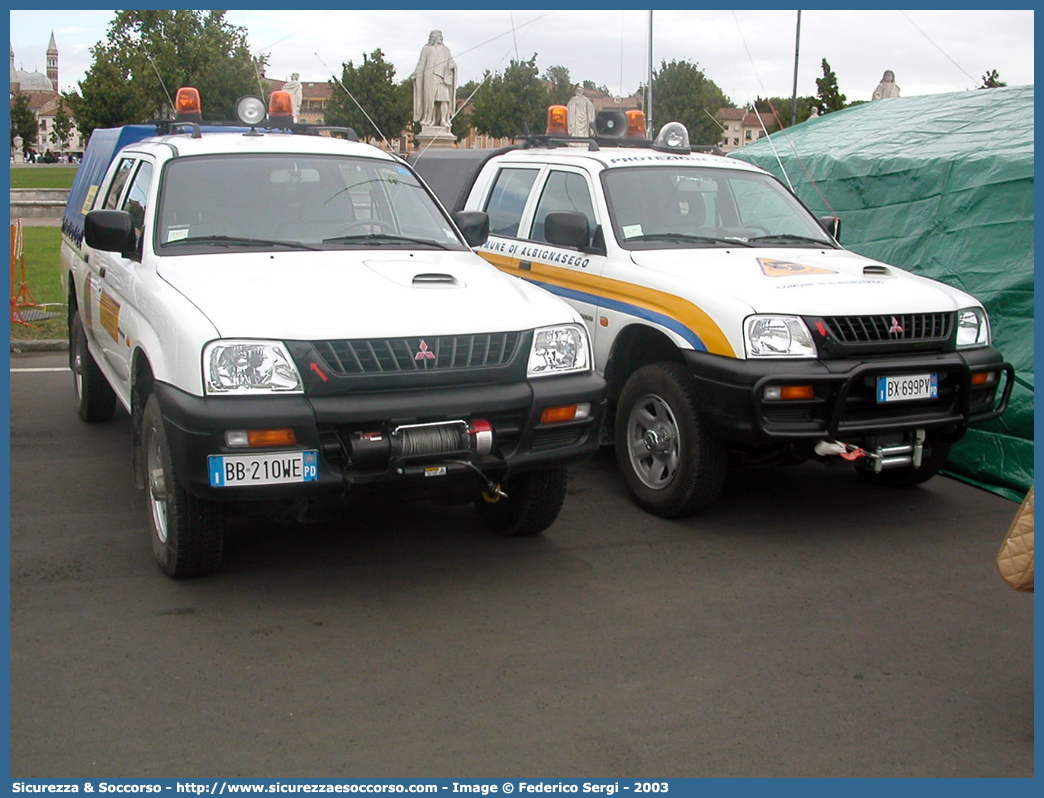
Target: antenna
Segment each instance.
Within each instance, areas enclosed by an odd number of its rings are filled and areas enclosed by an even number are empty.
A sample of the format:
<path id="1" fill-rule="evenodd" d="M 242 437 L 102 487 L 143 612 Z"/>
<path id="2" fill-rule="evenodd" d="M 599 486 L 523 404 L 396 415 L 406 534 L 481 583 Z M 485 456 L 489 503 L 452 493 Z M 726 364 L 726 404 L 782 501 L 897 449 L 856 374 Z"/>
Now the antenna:
<path id="1" fill-rule="evenodd" d="M 795 50 L 794 78 L 793 83 L 792 106 L 792 118 L 791 125 L 796 125 L 797 107 L 797 94 L 798 72 L 800 36 L 801 14 L 801 10 L 797 10 L 797 16 Z"/>
<path id="2" fill-rule="evenodd" d="M 649 10 L 649 17 L 648 48 L 648 73 L 646 121 L 647 131 L 647 136 L 652 139 L 653 121 L 653 32 L 653 11 Z"/>
<path id="3" fill-rule="evenodd" d="M 373 127 L 382 141 L 391 149 L 391 144 L 370 116 L 358 101 L 344 85 L 342 81 L 329 69 L 321 57 L 316 52 L 315 55 L 320 61 L 325 69 L 331 74 L 332 78 L 337 84 L 353 101 Z"/>
<path id="4" fill-rule="evenodd" d="M 146 51 L 145 53 L 146 57 L 156 73 L 157 78 L 168 100 L 170 107 L 173 112 L 175 105 L 173 100 L 163 81 L 158 69 L 150 55 Z"/>

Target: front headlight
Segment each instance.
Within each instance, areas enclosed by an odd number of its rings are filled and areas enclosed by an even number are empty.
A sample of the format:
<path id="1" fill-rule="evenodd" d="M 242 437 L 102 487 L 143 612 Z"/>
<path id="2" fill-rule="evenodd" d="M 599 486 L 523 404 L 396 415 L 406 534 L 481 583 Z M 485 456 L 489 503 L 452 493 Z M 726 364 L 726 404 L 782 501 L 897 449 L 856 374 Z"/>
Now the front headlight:
<path id="1" fill-rule="evenodd" d="M 300 375 L 281 342 L 242 340 L 214 341 L 203 350 L 203 363 L 205 394 L 212 395 L 254 393 L 302 393 L 302 383 Z"/>
<path id="2" fill-rule="evenodd" d="M 817 354 L 812 338 L 803 320 L 798 316 L 750 316 L 744 322 L 744 338 L 747 358 L 814 358 Z"/>
<path id="3" fill-rule="evenodd" d="M 988 318 L 986 312 L 981 308 L 968 308 L 958 311 L 957 336 L 957 348 L 965 348 L 987 346 L 990 342 L 990 335 Z"/>
<path id="4" fill-rule="evenodd" d="M 590 345 L 587 331 L 584 327 L 577 325 L 565 325 L 536 329 L 528 362 L 528 376 L 530 377 L 586 371 L 590 370 Z"/>

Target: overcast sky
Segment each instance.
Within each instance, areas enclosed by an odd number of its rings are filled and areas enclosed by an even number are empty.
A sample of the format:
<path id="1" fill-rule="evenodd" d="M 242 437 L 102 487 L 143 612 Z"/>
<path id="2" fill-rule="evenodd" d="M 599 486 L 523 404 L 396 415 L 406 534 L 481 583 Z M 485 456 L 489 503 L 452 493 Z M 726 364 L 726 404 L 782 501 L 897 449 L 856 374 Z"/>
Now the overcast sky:
<path id="1" fill-rule="evenodd" d="M 574 82 L 591 80 L 617 94 L 631 94 L 648 75 L 649 10 L 485 11 L 232 10 L 227 13 L 229 23 L 246 28 L 251 49 L 269 55 L 268 77 L 286 80 L 295 71 L 306 81 L 325 81 L 348 60 L 360 65 L 363 54 L 380 48 L 396 68 L 396 79 L 409 77 L 431 29 L 441 29 L 458 66 L 460 83 L 504 68 L 512 57 L 527 59 L 535 53 L 541 71 L 554 64 L 567 67 Z M 1034 11 L 920 10 L 839 11 L 807 10 L 800 13 L 798 95 L 815 95 L 823 58 L 829 62 L 848 101 L 869 100 L 885 69 L 894 72 L 903 97 L 975 89 L 986 72 L 994 69 L 1011 86 L 1034 83 Z M 652 12 L 653 63 L 687 60 L 695 63 L 739 106 L 760 96 L 790 96 L 793 88 L 798 11 L 728 11 L 676 10 Z M 59 51 L 60 89 L 74 89 L 91 63 L 90 48 L 104 37 L 114 11 L 10 11 L 10 37 L 18 69 L 45 71 L 47 42 L 53 30 Z"/>

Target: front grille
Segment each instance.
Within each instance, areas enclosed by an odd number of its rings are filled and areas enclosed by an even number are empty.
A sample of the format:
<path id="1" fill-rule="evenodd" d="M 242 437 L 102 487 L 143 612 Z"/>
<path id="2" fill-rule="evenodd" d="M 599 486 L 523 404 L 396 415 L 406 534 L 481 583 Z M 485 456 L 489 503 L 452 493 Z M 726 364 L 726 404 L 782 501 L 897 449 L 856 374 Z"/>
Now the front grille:
<path id="1" fill-rule="evenodd" d="M 316 341 L 312 345 L 332 373 L 343 376 L 459 370 L 502 367 L 512 363 L 522 334 L 517 332 L 470 335 Z"/>
<path id="2" fill-rule="evenodd" d="M 918 343 L 947 341 L 953 333 L 954 314 L 947 312 L 936 313 L 825 317 L 823 321 L 832 336 L 838 341 L 845 344 L 880 343 Z"/>

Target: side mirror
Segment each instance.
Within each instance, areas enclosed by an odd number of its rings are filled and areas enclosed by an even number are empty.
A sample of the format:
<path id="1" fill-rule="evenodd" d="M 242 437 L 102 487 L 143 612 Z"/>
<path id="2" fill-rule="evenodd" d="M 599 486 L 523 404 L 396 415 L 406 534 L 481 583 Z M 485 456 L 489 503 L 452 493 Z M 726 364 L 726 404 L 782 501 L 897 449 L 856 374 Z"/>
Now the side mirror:
<path id="1" fill-rule="evenodd" d="M 489 215 L 479 211 L 458 211 L 452 216 L 469 246 L 476 247 L 485 243 L 489 237 Z"/>
<path id="2" fill-rule="evenodd" d="M 829 233 L 836 241 L 840 241 L 841 219 L 836 216 L 825 216 L 818 219 L 819 223 L 827 233 Z"/>
<path id="3" fill-rule="evenodd" d="M 87 245 L 96 250 L 123 253 L 130 253 L 136 251 L 137 243 L 132 219 L 128 211 L 116 210 L 93 210 L 86 215 L 84 233 Z"/>
<path id="4" fill-rule="evenodd" d="M 548 212 L 544 222 L 544 236 L 547 241 L 552 244 L 580 249 L 587 247 L 590 242 L 590 231 L 587 217 L 582 213 L 571 211 Z"/>

